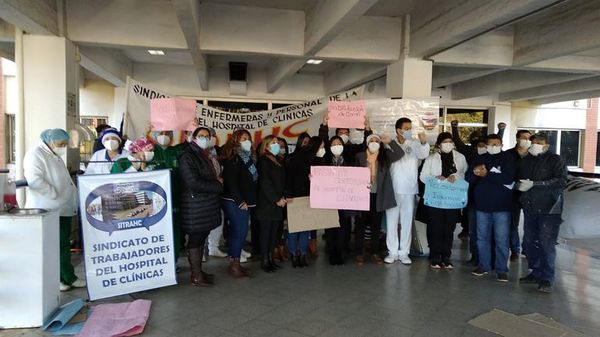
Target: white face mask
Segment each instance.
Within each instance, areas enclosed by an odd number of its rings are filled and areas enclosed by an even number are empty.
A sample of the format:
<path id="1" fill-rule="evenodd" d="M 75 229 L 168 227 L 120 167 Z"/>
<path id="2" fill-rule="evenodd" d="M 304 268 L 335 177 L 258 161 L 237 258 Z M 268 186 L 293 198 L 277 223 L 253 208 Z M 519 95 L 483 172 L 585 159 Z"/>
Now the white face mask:
<path id="1" fill-rule="evenodd" d="M 249 152 L 251 151 L 252 147 L 252 142 L 250 140 L 246 140 L 241 142 L 241 147 L 244 151 Z"/>
<path id="2" fill-rule="evenodd" d="M 532 144 L 528 151 L 533 156 L 537 156 L 545 152 L 544 147 L 544 145 L 538 144 Z"/>
<path id="3" fill-rule="evenodd" d="M 488 145 L 487 148 L 487 152 L 492 155 L 499 154 L 502 150 L 501 146 L 493 145 Z"/>
<path id="4" fill-rule="evenodd" d="M 368 146 L 369 150 L 371 153 L 375 153 L 379 151 L 380 148 L 380 144 L 376 142 L 370 142 Z"/>
<path id="5" fill-rule="evenodd" d="M 204 137 L 198 137 L 195 139 L 195 143 L 202 149 L 207 149 L 209 144 L 209 142 L 208 138 Z"/>
<path id="6" fill-rule="evenodd" d="M 316 156 L 319 158 L 323 158 L 325 156 L 326 152 L 325 148 L 321 148 L 317 151 Z"/>
<path id="7" fill-rule="evenodd" d="M 67 148 L 65 147 L 56 147 L 58 148 L 54 148 L 53 150 L 56 155 L 61 157 L 65 155 L 66 153 Z"/>
<path id="8" fill-rule="evenodd" d="M 339 136 L 342 140 L 344 144 L 348 143 L 349 139 L 349 136 L 347 134 L 343 134 Z"/>
<path id="9" fill-rule="evenodd" d="M 331 146 L 330 150 L 334 156 L 340 156 L 343 152 L 344 148 L 343 145 L 333 145 L 335 146 Z"/>
<path id="10" fill-rule="evenodd" d="M 413 138 L 412 129 L 411 130 L 407 130 L 403 131 L 402 136 L 407 140 L 411 140 Z"/>
<path id="11" fill-rule="evenodd" d="M 102 143 L 107 150 L 112 151 L 116 151 L 118 148 L 120 144 L 119 141 L 113 139 L 109 139 Z"/>
<path id="12" fill-rule="evenodd" d="M 447 153 L 451 153 L 454 148 L 454 144 L 452 143 L 442 143 L 440 147 L 442 152 Z"/>
<path id="13" fill-rule="evenodd" d="M 487 148 L 485 147 L 477 147 L 477 151 L 478 155 L 482 155 L 486 153 L 487 153 Z"/>
<path id="14" fill-rule="evenodd" d="M 531 146 L 532 145 L 530 140 L 525 139 L 521 139 L 518 141 L 519 147 L 526 149 L 529 149 Z"/>
<path id="15" fill-rule="evenodd" d="M 152 151 L 144 151 L 144 157 L 146 161 L 151 161 L 154 157 L 154 152 Z"/>
<path id="16" fill-rule="evenodd" d="M 165 135 L 158 135 L 157 137 L 157 141 L 160 145 L 164 146 L 168 146 L 170 144 L 171 140 L 169 136 Z"/>

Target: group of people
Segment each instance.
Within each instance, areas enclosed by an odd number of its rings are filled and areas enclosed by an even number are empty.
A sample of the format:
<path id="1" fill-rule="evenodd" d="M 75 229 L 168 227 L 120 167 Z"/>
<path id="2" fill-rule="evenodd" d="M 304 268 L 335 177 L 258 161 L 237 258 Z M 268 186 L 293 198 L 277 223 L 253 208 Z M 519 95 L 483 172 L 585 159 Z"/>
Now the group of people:
<path id="1" fill-rule="evenodd" d="M 524 252 L 532 272 L 520 282 L 538 284 L 540 291 L 551 291 L 554 277 L 554 249 L 562 208 L 562 190 L 566 183 L 566 168 L 560 157 L 548 152 L 549 142 L 545 135 L 519 131 L 517 147 L 502 152 L 502 137 L 496 134 L 480 137 L 473 136 L 468 146 L 459 139 L 456 122 L 452 124 L 452 132 L 439 133 L 433 151 L 423 132 L 415 134 L 411 119 L 401 118 L 395 122 L 395 136 L 373 134 L 366 119 L 364 131 L 357 137 L 354 130 L 338 128 L 332 137 L 325 117 L 317 135 L 301 134 L 291 154 L 284 139 L 270 134 L 255 145 L 249 131 L 237 128 L 222 146 L 218 146 L 215 130 L 199 126 L 181 142 L 176 141 L 173 131 L 162 131 L 153 137 L 148 136 L 133 140 L 125 150 L 123 138 L 117 129 L 105 128 L 99 138 L 98 146 L 84 174 L 103 174 L 171 169 L 175 253 L 176 260 L 183 245 L 191 270 L 191 284 L 198 286 L 214 285 L 214 276 L 204 271 L 202 265 L 207 238 L 213 237 L 215 255 L 229 257 L 229 274 L 236 278 L 249 277 L 250 271 L 241 264 L 249 255 L 243 248 L 250 230 L 254 254 L 261 254 L 261 270 L 270 273 L 282 268 L 278 263 L 288 255 L 293 267 L 308 267 L 309 255 L 316 255 L 317 231 L 285 233 L 286 205 L 296 198 L 310 196 L 310 166 L 356 166 L 368 168 L 370 173 L 370 207 L 368 211 L 338 210 L 340 227 L 325 229 L 326 249 L 330 265 L 343 265 L 350 252 L 354 252 L 356 264 L 361 265 L 368 259 L 377 264 L 400 262 L 410 266 L 411 233 L 419 192 L 419 180 L 427 186 L 432 178 L 449 183 L 465 180 L 470 183 L 469 204 L 466 209 L 449 209 L 426 206 L 430 267 L 434 269 L 452 269 L 451 253 L 456 223 L 469 221 L 472 259 L 478 265 L 473 274 L 481 276 L 495 270 L 499 281 L 508 281 L 508 255 L 511 248 L 518 253 L 518 225 L 521 208 L 525 215 Z M 76 188 L 62 159 L 69 137 L 65 130 L 51 129 L 42 132 L 40 145 L 28 152 L 25 158 L 25 176 L 29 184 L 27 206 L 54 209 L 60 211 L 61 291 L 86 285 L 75 276 L 70 260 L 69 238 L 72 219 L 77 211 Z M 227 254 L 217 249 L 224 225 Z M 380 238 L 383 222 L 386 230 L 385 241 L 388 254 L 383 254 Z M 516 230 L 516 248 L 508 245 Z M 285 237 L 288 252 L 281 252 Z"/>

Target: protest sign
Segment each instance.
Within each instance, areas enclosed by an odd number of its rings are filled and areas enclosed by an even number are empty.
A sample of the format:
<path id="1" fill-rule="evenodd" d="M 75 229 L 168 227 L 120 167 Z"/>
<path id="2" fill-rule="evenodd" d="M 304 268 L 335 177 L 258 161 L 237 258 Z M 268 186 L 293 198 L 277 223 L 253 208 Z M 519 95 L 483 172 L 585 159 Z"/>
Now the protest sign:
<path id="1" fill-rule="evenodd" d="M 430 177 L 425 184 L 424 204 L 431 207 L 445 209 L 460 209 L 466 207 L 468 200 L 468 192 L 469 184 L 464 180 L 458 180 L 453 183 L 451 183 L 446 180 L 440 180 L 433 177 Z"/>
<path id="2" fill-rule="evenodd" d="M 79 176 L 80 211 L 83 231 L 87 286 L 90 300 L 105 298 L 176 284 L 173 237 L 170 173 L 167 169 L 158 171 L 107 175 L 89 175 Z"/>
<path id="3" fill-rule="evenodd" d="M 370 169 L 361 167 L 311 166 L 310 208 L 315 208 L 343 210 L 369 210 L 370 194 L 369 186 L 370 184 Z"/>
<path id="4" fill-rule="evenodd" d="M 196 101 L 194 100 L 175 98 L 158 98 L 150 100 L 150 120 L 152 127 L 152 131 L 164 131 L 181 130 L 194 131 L 195 128 L 194 123 L 196 116 Z"/>
<path id="5" fill-rule="evenodd" d="M 293 233 L 314 230 L 339 227 L 339 218 L 337 210 L 329 209 L 315 209 L 310 207 L 310 202 L 309 197 L 300 197 L 292 199 L 287 205 L 287 211 L 288 227 L 289 233 Z"/>
<path id="6" fill-rule="evenodd" d="M 328 126 L 331 128 L 356 128 L 360 129 L 365 127 L 365 105 L 364 101 L 330 101 L 328 105 Z"/>

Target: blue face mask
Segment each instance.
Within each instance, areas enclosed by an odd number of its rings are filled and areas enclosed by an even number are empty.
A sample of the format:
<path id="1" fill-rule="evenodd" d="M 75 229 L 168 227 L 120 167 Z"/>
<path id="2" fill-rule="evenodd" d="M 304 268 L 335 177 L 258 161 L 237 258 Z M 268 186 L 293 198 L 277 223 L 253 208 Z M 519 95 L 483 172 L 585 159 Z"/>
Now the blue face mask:
<path id="1" fill-rule="evenodd" d="M 270 152 L 275 156 L 276 156 L 280 153 L 281 149 L 279 144 L 277 143 L 272 143 L 274 144 L 270 144 L 269 149 L 270 147 Z"/>

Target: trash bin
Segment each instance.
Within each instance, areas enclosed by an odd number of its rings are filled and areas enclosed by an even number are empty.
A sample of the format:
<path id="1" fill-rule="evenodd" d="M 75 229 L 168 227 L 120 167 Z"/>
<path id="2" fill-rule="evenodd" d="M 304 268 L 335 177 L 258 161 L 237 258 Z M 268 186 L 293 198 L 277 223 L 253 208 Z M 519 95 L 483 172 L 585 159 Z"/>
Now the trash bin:
<path id="1" fill-rule="evenodd" d="M 42 326 L 44 322 L 59 307 L 59 213 L 36 209 L 15 209 L 0 214 L 0 329 L 37 327 Z"/>

